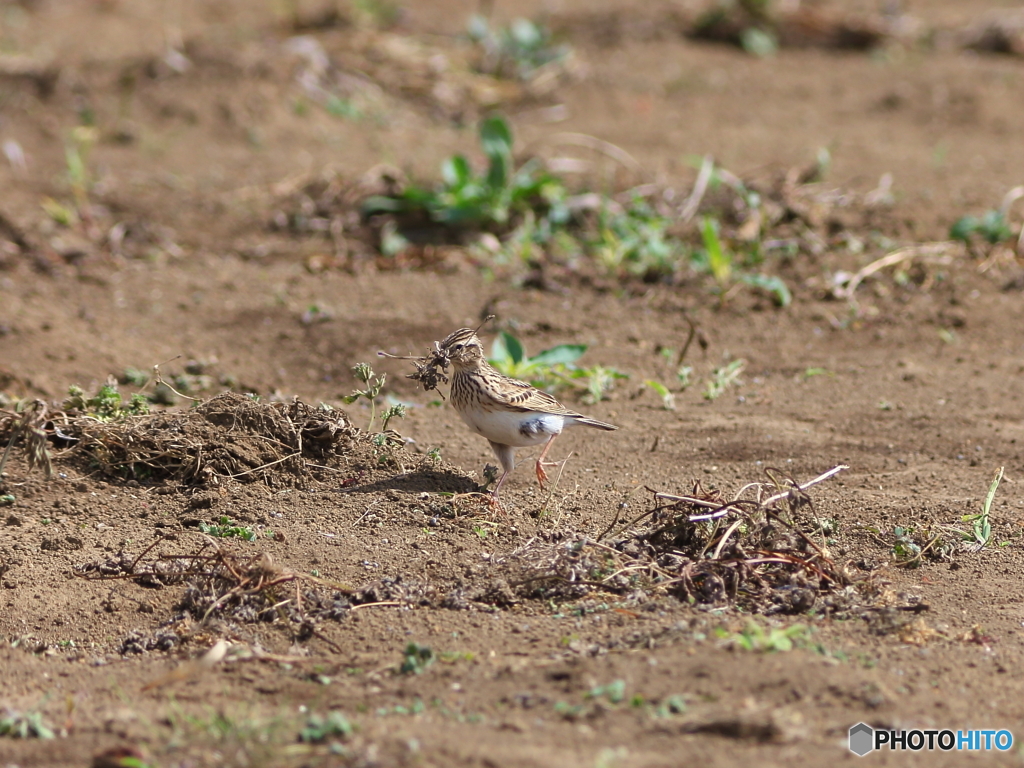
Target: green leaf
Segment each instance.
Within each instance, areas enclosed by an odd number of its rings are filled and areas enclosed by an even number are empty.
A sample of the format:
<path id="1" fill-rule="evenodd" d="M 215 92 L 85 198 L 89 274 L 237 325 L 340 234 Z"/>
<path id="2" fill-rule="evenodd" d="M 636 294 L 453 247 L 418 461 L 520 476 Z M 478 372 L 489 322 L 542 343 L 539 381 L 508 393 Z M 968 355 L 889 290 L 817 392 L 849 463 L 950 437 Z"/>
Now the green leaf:
<path id="1" fill-rule="evenodd" d="M 749 27 L 741 32 L 741 46 L 748 53 L 761 58 L 769 57 L 777 53 L 778 49 L 778 42 L 775 36 L 770 32 L 754 27 Z"/>
<path id="2" fill-rule="evenodd" d="M 658 395 L 664 398 L 671 394 L 670 390 L 663 384 L 655 380 L 646 380 L 645 384 L 655 390 Z"/>
<path id="3" fill-rule="evenodd" d="M 1004 468 L 1000 467 L 995 474 L 983 505 L 983 515 L 988 516 L 990 512 L 992 503 L 999 485 L 1003 477 L 1004 472 Z"/>
<path id="4" fill-rule="evenodd" d="M 664 410 L 675 410 L 675 401 L 674 394 L 664 385 L 660 382 L 655 380 L 646 380 L 645 384 L 651 388 L 661 397 Z"/>
<path id="5" fill-rule="evenodd" d="M 543 42 L 543 34 L 540 28 L 533 22 L 529 20 L 521 18 L 517 18 L 512 23 L 509 29 L 511 36 L 520 47 L 526 49 L 533 49 L 538 48 Z"/>
<path id="6" fill-rule="evenodd" d="M 994 244 L 1012 238 L 1013 234 L 1012 229 L 1008 226 L 1002 213 L 997 210 L 989 210 L 982 217 L 978 227 L 979 233 L 983 235 L 989 243 Z"/>
<path id="7" fill-rule="evenodd" d="M 513 139 L 511 129 L 506 119 L 501 114 L 493 114 L 483 119 L 480 124 L 479 130 L 482 147 L 485 154 L 490 158 L 500 155 L 510 155 L 512 151 Z"/>
<path id="8" fill-rule="evenodd" d="M 362 206 L 363 214 L 368 216 L 380 213 L 395 213 L 403 211 L 405 206 L 402 200 L 387 196 L 379 195 L 369 196 L 364 202 Z"/>
<path id="9" fill-rule="evenodd" d="M 950 238 L 967 242 L 970 236 L 978 227 L 978 220 L 972 216 L 964 216 L 957 220 L 952 226 L 950 230 Z"/>
<path id="10" fill-rule="evenodd" d="M 766 291 L 771 294 L 777 305 L 784 307 L 788 306 L 792 300 L 792 296 L 786 284 L 780 277 L 772 275 L 756 274 L 748 274 L 741 275 L 741 280 L 745 283 L 752 286 Z"/>
<path id="11" fill-rule="evenodd" d="M 490 187 L 495 190 L 503 189 L 506 185 L 512 164 L 511 155 L 496 155 L 491 157 L 487 177 L 487 182 Z"/>
<path id="12" fill-rule="evenodd" d="M 550 348 L 539 353 L 535 356 L 529 359 L 530 364 L 551 366 L 559 364 L 569 365 L 579 359 L 587 350 L 587 345 L 575 344 L 564 344 Z"/>
<path id="13" fill-rule="evenodd" d="M 525 359 L 525 351 L 520 341 L 515 337 L 507 332 L 502 331 L 496 338 L 492 346 L 491 361 L 506 362 L 510 361 L 513 365 L 517 365 Z"/>
<path id="14" fill-rule="evenodd" d="M 727 284 L 731 276 L 731 259 L 722 246 L 719 234 L 719 226 L 718 221 L 710 217 L 704 217 L 701 226 L 701 232 L 710 270 L 716 281 L 721 285 Z"/>
<path id="15" fill-rule="evenodd" d="M 442 176 L 445 184 L 451 188 L 462 188 L 472 179 L 472 171 L 468 161 L 463 155 L 458 154 L 451 157 L 444 161 L 442 165 Z"/>
<path id="16" fill-rule="evenodd" d="M 486 183 L 494 189 L 502 189 L 507 185 L 512 165 L 512 148 L 513 142 L 511 130 L 508 123 L 502 115 L 492 115 L 482 120 L 480 126 L 480 137 L 482 148 L 489 161 L 489 166 Z"/>

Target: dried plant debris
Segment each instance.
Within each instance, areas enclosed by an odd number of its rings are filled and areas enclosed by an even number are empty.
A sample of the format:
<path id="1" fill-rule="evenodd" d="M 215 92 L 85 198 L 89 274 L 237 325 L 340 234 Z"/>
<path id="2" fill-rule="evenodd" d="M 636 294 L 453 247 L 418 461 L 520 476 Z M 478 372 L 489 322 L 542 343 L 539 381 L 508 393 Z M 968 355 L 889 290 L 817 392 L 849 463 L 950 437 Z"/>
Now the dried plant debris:
<path id="1" fill-rule="evenodd" d="M 48 480 L 53 475 L 51 456 L 48 448 L 46 426 L 48 419 L 48 407 L 42 400 L 35 400 L 20 412 L 15 413 L 0 411 L 0 437 L 6 437 L 6 446 L 0 458 L 0 476 L 2 476 L 4 468 L 16 441 L 21 437 L 25 450 L 29 468 L 40 468 Z"/>
<path id="2" fill-rule="evenodd" d="M 198 548 L 187 553 L 170 553 L 159 550 L 168 540 L 158 539 L 136 556 L 120 553 L 104 561 L 82 564 L 75 569 L 79 577 L 95 581 L 130 580 L 150 588 L 184 584 L 184 591 L 175 606 L 177 613 L 170 622 L 149 634 L 139 631 L 130 632 L 122 641 L 122 653 L 139 653 L 152 650 L 170 650 L 213 624 L 233 632 L 243 625 L 266 624 L 287 630 L 293 643 L 317 637 L 334 647 L 332 642 L 320 635 L 318 625 L 325 620 L 340 621 L 359 606 L 433 605 L 437 598 L 431 586 L 397 578 L 387 579 L 356 589 L 281 567 L 266 553 L 243 555 L 219 544 L 206 535 Z"/>
<path id="3" fill-rule="evenodd" d="M 459 333 L 457 330 L 441 341 L 435 341 L 433 347 L 425 357 L 392 355 L 384 352 L 378 352 L 378 356 L 394 359 L 404 359 L 411 360 L 417 369 L 415 373 L 407 374 L 407 378 L 420 382 L 425 391 L 434 390 L 440 392 L 437 388 L 438 383 L 448 383 L 447 371 L 450 365 L 450 349 L 451 339 Z M 477 328 L 477 332 L 487 323 L 493 319 L 495 315 L 488 315 Z"/>
<path id="4" fill-rule="evenodd" d="M 715 606 L 733 605 L 764 614 L 805 612 L 813 608 L 829 611 L 846 610 L 859 601 L 852 576 L 832 558 L 822 526 L 804 489 L 838 472 L 839 468 L 802 486 L 791 480 L 781 482 L 781 473 L 769 469 L 769 478 L 781 492 L 769 498 L 762 497 L 767 484 L 756 483 L 745 487 L 746 496 L 727 501 L 717 492 L 708 492 L 695 482 L 692 496 L 682 497 L 655 492 L 649 510 L 614 533 L 610 529 L 597 539 L 579 534 L 549 541 L 533 540 L 504 561 L 509 583 L 523 596 L 548 599 L 576 599 L 602 590 L 639 600 L 666 593 L 691 603 Z"/>
<path id="5" fill-rule="evenodd" d="M 378 352 L 379 356 L 395 359 L 406 359 L 411 360 L 416 368 L 416 373 L 407 374 L 406 378 L 420 382 L 425 391 L 436 391 L 440 392 L 437 388 L 440 383 L 448 383 L 447 371 L 450 365 L 449 352 L 444 341 L 440 342 L 435 341 L 433 349 L 428 351 L 426 356 L 421 357 L 392 355 L 384 352 Z"/>
<path id="6" fill-rule="evenodd" d="M 297 400 L 286 403 L 265 403 L 248 396 L 228 392 L 205 401 L 187 412 L 175 411 L 141 415 L 126 415 L 113 421 L 75 410 L 51 412 L 41 403 L 21 414 L 0 411 L 0 438 L 10 447 L 22 437 L 30 462 L 48 470 L 52 448 L 63 449 L 54 458 L 86 460 L 92 470 L 98 467 L 104 474 L 124 479 L 151 480 L 172 478 L 191 485 L 222 478 L 278 484 L 289 478 L 296 482 L 309 478 L 312 464 L 346 453 L 358 433 L 343 412 L 324 406 L 314 407 Z"/>

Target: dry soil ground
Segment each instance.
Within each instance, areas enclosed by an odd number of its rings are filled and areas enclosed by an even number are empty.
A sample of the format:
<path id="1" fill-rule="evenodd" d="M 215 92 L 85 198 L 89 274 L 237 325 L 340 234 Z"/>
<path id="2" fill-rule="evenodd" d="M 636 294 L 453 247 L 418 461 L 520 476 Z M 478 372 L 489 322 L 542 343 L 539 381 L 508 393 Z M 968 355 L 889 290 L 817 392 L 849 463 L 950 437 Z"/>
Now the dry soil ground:
<path id="1" fill-rule="evenodd" d="M 918 23 L 864 51 L 809 44 L 763 58 L 683 34 L 697 4 L 578 0 L 494 4 L 495 19 L 542 12 L 577 55 L 574 79 L 539 97 L 459 75 L 465 25 L 475 2 L 410 2 L 387 31 L 345 4 L 194 0 L 26 0 L 0 3 L 0 135 L 9 158 L 0 167 L 0 406 L 38 397 L 56 413 L 71 383 L 93 393 L 109 377 L 159 364 L 168 381 L 189 371 L 203 398 L 227 388 L 272 400 L 339 403 L 357 385 L 349 369 L 364 360 L 389 373 L 387 393 L 416 405 L 394 426 L 414 444 L 376 445 L 343 424 L 320 457 L 286 458 L 287 427 L 305 413 L 228 398 L 152 428 L 198 446 L 206 472 L 112 477 L 47 423 L 54 477 L 28 466 L 20 438 L 3 470 L 0 530 L 0 718 L 42 716 L 57 738 L 0 739 L 0 766 L 118 765 L 107 750 L 124 747 L 150 765 L 670 766 L 821 765 L 854 759 L 844 740 L 852 723 L 905 728 L 1009 728 L 1024 744 L 1024 495 L 1024 305 L 1020 261 L 1007 246 L 915 259 L 867 278 L 850 301 L 829 295 L 839 271 L 853 272 L 900 245 L 944 240 L 953 220 L 994 208 L 1024 174 L 1024 56 L 964 50 L 960 31 L 1001 3 L 917 0 L 902 9 Z M 824 188 L 863 198 L 891 173 L 891 201 L 817 222 L 821 247 L 772 265 L 794 292 L 789 308 L 742 290 L 723 305 L 699 275 L 664 284 L 564 276 L 532 281 L 449 251 L 431 268 L 379 269 L 352 244 L 282 226 L 326 168 L 347 185 L 381 162 L 427 179 L 453 150 L 476 154 L 475 118 L 497 100 L 511 120 L 523 152 L 560 133 L 583 133 L 614 144 L 638 160 L 644 181 L 690 192 L 696 173 L 687 158 L 709 155 L 742 179 L 777 180 L 827 147 L 832 157 Z M 555 446 L 571 456 L 552 495 L 539 492 L 527 460 L 508 482 L 503 516 L 471 497 L 490 453 L 450 409 L 403 378 L 409 364 L 377 359 L 377 350 L 412 354 L 490 312 L 534 351 L 565 342 L 590 345 L 582 362 L 628 373 L 602 402 L 586 405 L 564 392 L 569 405 L 622 426 L 618 433 L 571 433 Z M 735 493 L 774 466 L 801 483 L 840 463 L 850 468 L 809 491 L 814 506 L 793 511 L 795 525 L 823 554 L 790 535 L 814 566 L 757 597 L 755 573 L 775 567 L 784 543 L 751 544 L 722 567 L 749 579 L 738 593 L 698 568 L 695 592 L 657 586 L 623 538 L 605 552 L 595 543 L 619 515 L 623 524 L 654 506 L 650 491 Z M 710 343 L 687 354 L 694 381 L 667 411 L 645 380 L 676 380 L 660 349 L 682 347 L 692 320 Z M 992 543 L 972 552 L 952 529 L 969 530 L 997 467 L 1006 469 L 991 511 Z M 76 202 L 65 150 L 82 124 L 96 131 Z M 354 730 L 315 744 L 298 740 L 311 717 L 342 713 Z M 712 401 L 701 396 L 714 369 L 743 358 L 741 381 Z M 825 3 L 825 28 L 837 18 L 882 19 L 878 2 Z M 877 764 L 963 765 L 963 754 L 876 755 L 864 758 Z M 231 600 L 230 588 L 276 580 L 277 608 Z M 745 650 L 737 640 L 755 621 L 767 646 L 796 624 L 794 650 Z M 198 531 L 226 516 L 258 539 L 219 538 L 220 556 Z M 693 527 L 674 522 L 661 567 L 692 550 Z M 927 550 L 917 569 L 898 566 L 898 531 Z M 325 110 L 310 71 L 347 98 Z M 232 643 L 220 664 L 193 662 L 223 638 Z M 544 557 L 563 570 L 588 584 L 540 577 Z M 366 426 L 368 409 L 345 406 L 354 426 Z M 1020 764 L 1018 745 L 988 762 Z M 77 207 L 91 215 L 62 225 L 62 213 Z M 431 649 L 432 659 L 409 660 L 408 646 Z M 141 573 L 186 565 L 192 576 Z"/>

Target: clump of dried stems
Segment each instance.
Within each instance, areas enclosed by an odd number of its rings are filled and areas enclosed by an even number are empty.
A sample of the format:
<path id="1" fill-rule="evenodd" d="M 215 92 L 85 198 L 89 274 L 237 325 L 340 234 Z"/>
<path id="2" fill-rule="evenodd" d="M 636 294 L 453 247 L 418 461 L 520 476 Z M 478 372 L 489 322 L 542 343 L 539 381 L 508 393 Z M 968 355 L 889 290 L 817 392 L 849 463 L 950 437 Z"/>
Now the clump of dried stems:
<path id="1" fill-rule="evenodd" d="M 822 594 L 842 592 L 853 580 L 831 555 L 824 528 L 828 524 L 816 517 L 807 489 L 847 468 L 841 465 L 802 485 L 776 469 L 766 469 L 768 483 L 748 483 L 728 501 L 718 492 L 706 492 L 698 481 L 689 497 L 647 489 L 652 495 L 650 507 L 637 518 L 621 524 L 618 516 L 599 537 L 571 536 L 554 543 L 532 540 L 509 557 L 503 565 L 514 573 L 509 580 L 519 592 L 535 596 L 577 598 L 599 590 L 627 596 L 670 594 L 696 604 L 737 605 L 761 613 L 798 613 L 813 608 Z"/>
<path id="2" fill-rule="evenodd" d="M 345 451 L 357 433 L 342 411 L 312 406 L 297 400 L 286 403 L 264 403 L 242 394 L 227 392 L 200 403 L 188 411 L 172 411 L 104 420 L 87 413 L 51 409 L 40 400 L 20 413 L 0 411 L 0 439 L 7 438 L 0 470 L 19 438 L 26 449 L 29 467 L 40 466 L 49 478 L 52 473 L 52 459 L 84 458 L 90 467 L 123 479 L 175 479 L 185 483 L 199 483 L 221 478 L 277 482 L 287 475 L 303 479 L 331 455 Z"/>

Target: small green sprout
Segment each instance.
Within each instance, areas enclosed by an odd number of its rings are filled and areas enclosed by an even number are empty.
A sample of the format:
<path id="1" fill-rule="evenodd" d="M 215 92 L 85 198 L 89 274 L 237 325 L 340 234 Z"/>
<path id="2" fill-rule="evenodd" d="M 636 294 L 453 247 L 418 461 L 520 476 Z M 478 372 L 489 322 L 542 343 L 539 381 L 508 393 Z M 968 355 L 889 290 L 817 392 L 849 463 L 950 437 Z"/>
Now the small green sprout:
<path id="1" fill-rule="evenodd" d="M 246 541 L 252 542 L 258 540 L 258 534 L 250 528 L 241 526 L 234 522 L 227 516 L 219 516 L 217 524 L 210 524 L 202 522 L 199 525 L 200 532 L 216 538 L 240 538 Z"/>
<path id="2" fill-rule="evenodd" d="M 383 388 L 386 380 L 386 374 L 382 374 L 378 377 L 367 363 L 359 363 L 352 368 L 353 376 L 365 385 L 365 389 L 356 389 L 349 395 L 342 398 L 344 403 L 350 404 L 361 398 L 365 398 L 370 402 L 371 414 L 366 431 L 371 432 L 376 415 L 376 400 Z"/>
<path id="3" fill-rule="evenodd" d="M 922 548 L 914 538 L 915 529 L 907 526 L 895 526 L 893 530 L 894 542 L 891 551 L 899 564 L 915 567 L 921 563 Z"/>
<path id="4" fill-rule="evenodd" d="M 687 705 L 684 695 L 675 694 L 667 697 L 655 710 L 656 717 L 668 717 L 672 715 L 681 714 L 687 710 Z"/>
<path id="5" fill-rule="evenodd" d="M 964 540 L 973 541 L 975 548 L 979 550 L 989 544 L 992 538 L 992 531 L 990 519 L 990 512 L 995 495 L 1004 473 L 1004 468 L 1000 467 L 996 471 L 983 504 L 981 514 L 965 515 L 961 521 L 972 524 L 970 533 L 963 534 Z"/>
<path id="6" fill-rule="evenodd" d="M 433 664 L 436 656 L 430 647 L 411 642 L 406 647 L 403 653 L 403 660 L 400 666 L 399 670 L 401 674 L 420 674 Z"/>
<path id="7" fill-rule="evenodd" d="M 732 274 L 732 255 L 723 245 L 720 236 L 720 226 L 717 220 L 710 217 L 704 217 L 701 223 L 701 234 L 705 251 L 708 267 L 715 281 L 718 285 L 720 293 L 724 295 L 730 286 Z"/>
<path id="8" fill-rule="evenodd" d="M 10 710 L 0 711 L 0 736 L 23 739 L 36 738 L 46 740 L 55 739 L 55 733 L 45 721 L 43 715 L 38 712 L 30 712 L 22 713 Z"/>
<path id="9" fill-rule="evenodd" d="M 956 221 L 950 229 L 950 238 L 970 243 L 974 236 L 980 237 L 992 245 L 1014 238 L 1014 232 L 1007 222 L 1003 213 L 999 210 L 989 210 L 980 217 L 965 216 Z"/>
<path id="10" fill-rule="evenodd" d="M 680 389 L 685 389 L 689 387 L 692 382 L 693 367 L 688 365 L 680 365 L 676 373 L 677 379 L 679 382 Z"/>
<path id="11" fill-rule="evenodd" d="M 721 396 L 729 387 L 740 384 L 739 378 L 745 367 L 747 360 L 739 358 L 714 371 L 703 394 L 704 398 L 708 400 L 714 400 Z"/>
<path id="12" fill-rule="evenodd" d="M 655 380 L 646 380 L 645 384 L 656 392 L 662 398 L 662 407 L 666 410 L 675 410 L 675 395 L 663 384 Z"/>
<path id="13" fill-rule="evenodd" d="M 787 652 L 796 647 L 805 645 L 811 631 L 805 624 L 797 624 L 784 628 L 773 628 L 766 630 L 755 622 L 749 621 L 745 629 L 726 638 L 727 644 L 749 651 L 765 653 L 770 652 Z"/>
<path id="14" fill-rule="evenodd" d="M 492 29 L 487 18 L 482 15 L 475 15 L 470 19 L 468 31 L 470 39 L 482 49 L 482 55 L 479 68 L 485 74 L 528 82 L 542 71 L 550 71 L 551 67 L 563 64 L 572 53 L 567 46 L 554 44 L 549 30 L 539 23 L 520 18 L 513 20 L 508 27 Z"/>
<path id="15" fill-rule="evenodd" d="M 586 694 L 586 698 L 590 699 L 605 698 L 612 704 L 620 704 L 625 698 L 625 682 L 621 679 L 617 679 L 607 685 L 594 687 Z"/>
<path id="16" fill-rule="evenodd" d="M 383 411 L 381 415 L 382 431 L 387 432 L 390 421 L 395 418 L 404 418 L 407 411 L 407 405 L 400 403 L 395 403 Z"/>
<path id="17" fill-rule="evenodd" d="M 127 403 L 123 402 L 117 387 L 112 384 L 107 384 L 100 387 L 96 394 L 91 397 L 87 396 L 83 388 L 77 385 L 71 385 L 68 390 L 69 396 L 64 402 L 63 407 L 67 410 L 77 410 L 85 413 L 102 422 L 120 421 L 129 417 L 149 414 L 149 403 L 142 393 L 134 393 Z"/>
<path id="18" fill-rule="evenodd" d="M 333 710 L 324 716 L 312 714 L 308 717 L 306 725 L 299 733 L 299 741 L 306 743 L 322 743 L 332 737 L 349 738 L 354 732 L 354 726 L 340 711 Z"/>
<path id="19" fill-rule="evenodd" d="M 709 272 L 714 279 L 719 296 L 724 301 L 733 285 L 737 281 L 770 294 L 776 305 L 783 307 L 788 306 L 792 300 L 792 295 L 784 281 L 777 276 L 745 271 L 737 268 L 735 255 L 722 240 L 719 221 L 711 217 L 703 217 L 700 228 L 704 248 L 694 253 L 692 263 L 698 271 Z"/>
<path id="20" fill-rule="evenodd" d="M 596 223 L 596 235 L 586 242 L 586 250 L 605 271 L 613 275 L 626 274 L 652 279 L 673 275 L 677 272 L 685 257 L 690 255 L 690 248 L 676 237 L 669 233 L 673 223 L 669 218 L 658 213 L 642 198 L 634 197 L 629 206 L 622 210 L 609 211 L 607 205 L 601 210 Z"/>

